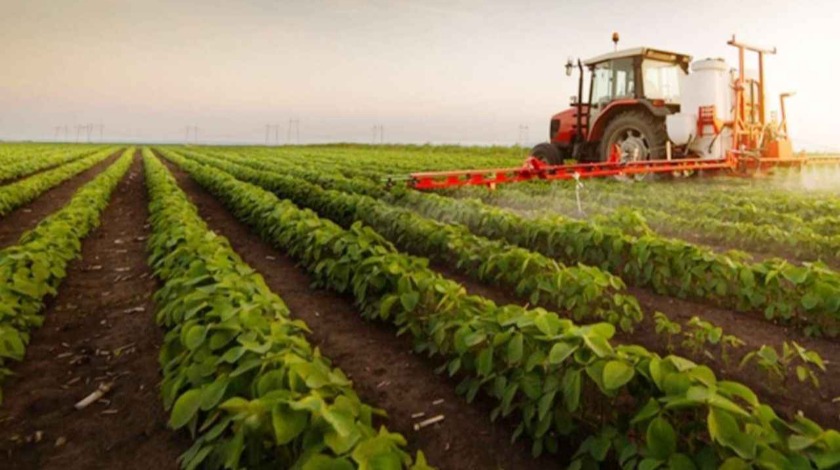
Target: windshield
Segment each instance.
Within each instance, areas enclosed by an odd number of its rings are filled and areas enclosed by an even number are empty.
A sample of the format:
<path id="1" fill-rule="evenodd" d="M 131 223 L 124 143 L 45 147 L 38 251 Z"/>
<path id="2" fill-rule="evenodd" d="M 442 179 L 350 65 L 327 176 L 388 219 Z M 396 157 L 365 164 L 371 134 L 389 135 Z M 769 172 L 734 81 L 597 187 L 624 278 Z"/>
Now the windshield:
<path id="1" fill-rule="evenodd" d="M 679 104 L 680 100 L 680 90 L 679 86 L 680 78 L 685 74 L 679 65 L 669 62 L 664 62 L 647 59 L 642 62 L 643 87 L 644 95 L 647 99 L 660 99 L 670 104 Z"/>

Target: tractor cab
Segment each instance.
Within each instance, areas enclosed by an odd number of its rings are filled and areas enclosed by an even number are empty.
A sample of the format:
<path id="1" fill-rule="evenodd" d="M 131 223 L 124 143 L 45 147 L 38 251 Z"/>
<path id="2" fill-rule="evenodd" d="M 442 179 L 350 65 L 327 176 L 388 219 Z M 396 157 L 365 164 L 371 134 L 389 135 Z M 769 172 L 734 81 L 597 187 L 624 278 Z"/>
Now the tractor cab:
<path id="1" fill-rule="evenodd" d="M 647 160 L 662 157 L 666 143 L 665 116 L 680 111 L 680 84 L 688 72 L 691 56 L 645 47 L 640 47 L 607 53 L 576 64 L 579 71 L 578 95 L 572 97 L 571 108 L 552 116 L 550 128 L 550 141 L 534 148 L 533 155 L 550 163 L 559 163 L 570 157 L 585 162 L 607 161 L 616 145 L 624 159 Z M 584 66 L 590 70 L 589 96 L 583 97 Z M 575 65 L 570 60 L 566 65 L 567 75 L 571 75 Z"/>
<path id="2" fill-rule="evenodd" d="M 605 54 L 588 60 L 584 63 L 591 72 L 589 107 L 593 116 L 617 100 L 645 100 L 660 106 L 668 106 L 678 111 L 679 103 L 681 78 L 687 74 L 691 56 L 641 47 Z"/>

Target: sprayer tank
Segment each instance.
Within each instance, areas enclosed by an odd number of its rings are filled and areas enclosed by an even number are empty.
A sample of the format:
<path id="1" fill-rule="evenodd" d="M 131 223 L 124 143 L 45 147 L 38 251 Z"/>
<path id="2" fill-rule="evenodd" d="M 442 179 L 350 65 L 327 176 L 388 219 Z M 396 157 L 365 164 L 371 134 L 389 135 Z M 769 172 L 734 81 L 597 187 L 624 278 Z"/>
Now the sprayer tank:
<path id="1" fill-rule="evenodd" d="M 716 118 L 720 121 L 730 121 L 734 97 L 731 74 L 727 65 L 722 59 L 706 59 L 691 63 L 691 73 L 682 77 L 681 90 L 681 112 L 666 117 L 666 126 L 669 137 L 674 145 L 688 145 L 688 150 L 704 158 L 715 159 L 724 157 L 724 151 L 729 142 L 729 130 L 725 127 L 717 136 L 712 126 L 705 126 L 702 136 L 698 136 L 697 124 L 700 107 L 714 106 Z"/>

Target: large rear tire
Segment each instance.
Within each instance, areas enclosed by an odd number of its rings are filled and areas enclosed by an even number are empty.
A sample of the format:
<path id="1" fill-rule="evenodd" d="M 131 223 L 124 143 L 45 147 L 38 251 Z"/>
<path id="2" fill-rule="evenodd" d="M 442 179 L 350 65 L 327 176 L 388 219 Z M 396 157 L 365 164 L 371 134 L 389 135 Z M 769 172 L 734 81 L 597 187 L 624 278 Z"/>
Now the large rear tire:
<path id="1" fill-rule="evenodd" d="M 563 158 L 559 149 L 552 143 L 545 142 L 537 145 L 531 150 L 531 155 L 551 165 L 558 165 L 563 163 Z"/>
<path id="2" fill-rule="evenodd" d="M 632 110 L 617 115 L 606 126 L 599 148 L 599 159 L 604 162 L 608 161 L 611 150 L 617 144 L 621 152 L 619 159 L 622 163 L 638 161 L 657 160 L 665 157 L 667 140 L 668 140 L 664 119 L 658 118 L 647 112 L 638 110 Z M 638 180 L 647 178 L 651 174 L 640 174 L 633 177 Z"/>

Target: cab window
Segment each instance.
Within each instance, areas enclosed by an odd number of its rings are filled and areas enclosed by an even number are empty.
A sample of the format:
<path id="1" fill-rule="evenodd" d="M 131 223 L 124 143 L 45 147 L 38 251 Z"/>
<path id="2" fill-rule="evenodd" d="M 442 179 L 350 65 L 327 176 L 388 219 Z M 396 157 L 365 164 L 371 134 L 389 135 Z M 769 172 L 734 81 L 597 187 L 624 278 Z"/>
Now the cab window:
<path id="1" fill-rule="evenodd" d="M 635 85 L 634 62 L 632 58 L 625 58 L 608 61 L 594 66 L 592 82 L 592 105 L 596 107 L 602 107 L 614 99 L 623 98 L 631 98 L 635 97 Z"/>

